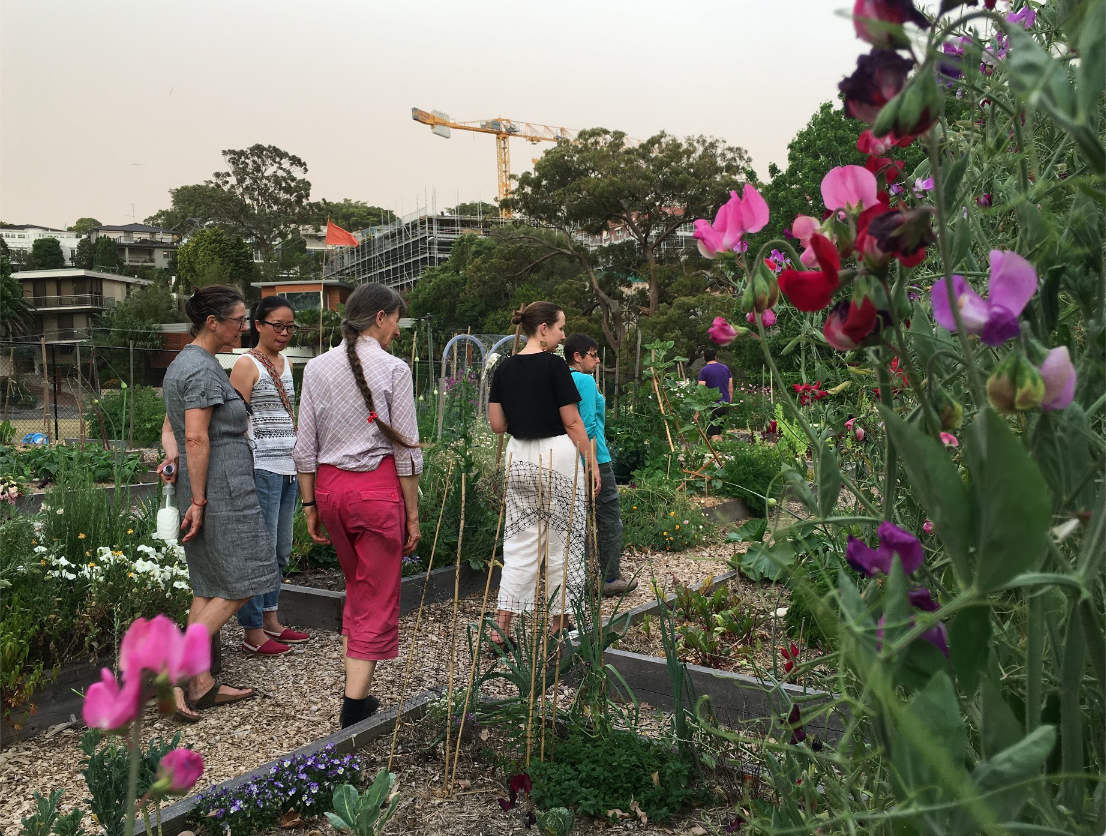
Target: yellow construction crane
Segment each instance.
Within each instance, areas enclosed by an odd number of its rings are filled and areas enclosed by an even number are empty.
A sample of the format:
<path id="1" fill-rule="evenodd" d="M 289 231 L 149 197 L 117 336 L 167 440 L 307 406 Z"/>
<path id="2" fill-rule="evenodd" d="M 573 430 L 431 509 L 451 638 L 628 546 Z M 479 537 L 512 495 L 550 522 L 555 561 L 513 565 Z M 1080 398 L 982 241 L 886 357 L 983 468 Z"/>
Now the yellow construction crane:
<path id="1" fill-rule="evenodd" d="M 533 144 L 543 141 L 555 142 L 562 139 L 572 141 L 576 139 L 577 132 L 566 128 L 517 121 L 503 118 L 474 122 L 453 122 L 447 114 L 437 111 L 427 112 L 418 108 L 412 108 L 412 120 L 431 126 L 433 134 L 449 139 L 451 129 L 463 130 L 494 135 L 496 139 L 498 186 L 498 195 L 501 217 L 511 217 L 513 213 L 502 206 L 511 193 L 509 139 L 513 137 L 524 139 Z"/>

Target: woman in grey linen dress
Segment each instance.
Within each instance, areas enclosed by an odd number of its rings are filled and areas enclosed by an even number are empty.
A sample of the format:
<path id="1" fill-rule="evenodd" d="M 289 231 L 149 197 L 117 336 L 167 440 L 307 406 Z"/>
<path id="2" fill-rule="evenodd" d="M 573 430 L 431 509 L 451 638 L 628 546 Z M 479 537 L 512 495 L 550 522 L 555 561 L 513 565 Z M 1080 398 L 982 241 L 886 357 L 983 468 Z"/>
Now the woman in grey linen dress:
<path id="1" fill-rule="evenodd" d="M 235 346 L 247 320 L 242 295 L 234 288 L 214 285 L 197 290 L 185 305 L 195 340 L 183 348 L 167 371 L 162 388 L 167 410 L 161 438 L 166 457 L 157 470 L 166 482 L 180 481 L 175 495 L 182 512 L 182 539 L 194 597 L 188 618 L 189 624 L 202 623 L 214 635 L 249 597 L 278 589 L 281 581 L 271 540 L 261 512 L 253 476 L 253 457 L 246 438 L 248 407 L 231 385 L 214 354 Z M 190 722 L 200 718 L 193 710 L 228 704 L 253 696 L 253 690 L 235 688 L 216 682 L 208 671 L 189 681 L 186 691 L 178 692 L 178 718 Z M 166 477 L 164 467 L 173 462 L 176 472 Z"/>

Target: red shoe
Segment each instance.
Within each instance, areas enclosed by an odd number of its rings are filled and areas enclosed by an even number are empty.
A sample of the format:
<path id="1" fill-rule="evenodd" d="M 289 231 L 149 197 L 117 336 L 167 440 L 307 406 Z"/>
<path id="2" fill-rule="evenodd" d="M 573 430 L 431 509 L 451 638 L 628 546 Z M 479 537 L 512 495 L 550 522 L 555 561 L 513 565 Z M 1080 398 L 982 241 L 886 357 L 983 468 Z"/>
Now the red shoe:
<path id="1" fill-rule="evenodd" d="M 265 641 L 262 645 L 256 646 L 250 645 L 244 640 L 241 645 L 243 650 L 258 655 L 270 657 L 281 656 L 291 652 L 291 647 L 270 639 Z"/>
<path id="2" fill-rule="evenodd" d="M 307 642 L 311 638 L 310 634 L 296 631 L 289 628 L 285 628 L 279 633 L 273 631 L 265 630 L 264 632 L 280 643 L 291 645 Z"/>

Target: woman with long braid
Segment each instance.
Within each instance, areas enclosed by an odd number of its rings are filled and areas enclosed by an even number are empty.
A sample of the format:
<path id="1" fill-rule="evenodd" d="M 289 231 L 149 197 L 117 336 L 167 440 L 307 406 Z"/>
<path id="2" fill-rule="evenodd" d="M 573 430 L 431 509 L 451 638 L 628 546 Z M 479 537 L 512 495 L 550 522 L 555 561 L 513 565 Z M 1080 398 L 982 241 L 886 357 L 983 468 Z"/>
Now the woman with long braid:
<path id="1" fill-rule="evenodd" d="M 340 723 L 343 728 L 369 717 L 380 705 L 369 693 L 377 661 L 397 657 L 401 556 L 413 553 L 419 541 L 418 479 L 423 463 L 418 437 L 412 376 L 408 365 L 387 351 L 398 332 L 398 319 L 407 311 L 400 295 L 382 284 L 370 283 L 357 287 L 347 300 L 341 345 L 308 362 L 304 376 L 294 457 L 309 534 L 317 544 L 334 544 L 345 577 L 347 594 L 343 614 L 343 646 L 346 680 Z"/>

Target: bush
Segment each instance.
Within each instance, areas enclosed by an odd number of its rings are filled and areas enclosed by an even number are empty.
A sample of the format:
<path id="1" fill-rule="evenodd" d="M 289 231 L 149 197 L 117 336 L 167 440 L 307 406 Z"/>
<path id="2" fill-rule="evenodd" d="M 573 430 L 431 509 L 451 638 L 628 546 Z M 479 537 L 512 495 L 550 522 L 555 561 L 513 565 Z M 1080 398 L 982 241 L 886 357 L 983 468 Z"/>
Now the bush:
<path id="1" fill-rule="evenodd" d="M 783 463 L 782 457 L 774 445 L 763 443 L 747 444 L 742 442 L 728 443 L 722 452 L 726 464 L 717 474 L 715 483 L 717 492 L 722 495 L 741 499 L 752 514 L 762 517 L 766 516 L 767 510 L 766 502 L 772 481 L 779 472 Z"/>
<path id="2" fill-rule="evenodd" d="M 634 801 L 650 820 L 657 821 L 671 817 L 686 805 L 700 799 L 704 793 L 692 785 L 692 767 L 670 748 L 644 740 L 630 732 L 618 731 L 594 738 L 580 728 L 573 728 L 566 740 L 558 742 L 550 759 L 530 763 L 529 772 L 533 784 L 532 795 L 535 804 L 544 809 L 559 807 L 574 809 L 579 813 L 605 818 L 611 810 L 618 809 L 629 812 Z"/>
<path id="3" fill-rule="evenodd" d="M 142 468 L 140 456 L 105 449 L 97 444 L 77 445 L 49 444 L 24 447 L 0 446 L 0 476 L 6 476 L 23 483 L 44 481 L 57 483 L 68 473 L 79 473 L 93 482 L 106 482 L 113 481 L 123 485 L 130 484 Z"/>
<path id="4" fill-rule="evenodd" d="M 130 434 L 130 413 L 132 398 L 134 411 L 133 444 L 139 447 L 159 447 L 165 412 L 164 402 L 160 393 L 152 387 L 137 386 L 129 389 L 102 390 L 99 402 L 99 408 L 103 418 L 105 432 L 109 438 L 127 440 Z"/>
<path id="5" fill-rule="evenodd" d="M 620 491 L 620 509 L 624 527 L 623 540 L 625 546 L 662 551 L 678 551 L 702 544 L 711 534 L 713 527 L 700 508 L 686 492 L 678 489 L 678 485 L 661 476 L 644 477 L 638 472 L 631 486 Z"/>

